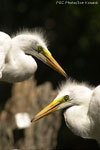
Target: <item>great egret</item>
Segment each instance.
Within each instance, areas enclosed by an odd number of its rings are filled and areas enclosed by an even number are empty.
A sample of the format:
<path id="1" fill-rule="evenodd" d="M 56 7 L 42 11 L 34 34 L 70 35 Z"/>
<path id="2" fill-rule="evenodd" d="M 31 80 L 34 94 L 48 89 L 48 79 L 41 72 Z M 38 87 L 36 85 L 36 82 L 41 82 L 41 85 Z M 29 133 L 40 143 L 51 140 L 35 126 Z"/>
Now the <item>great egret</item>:
<path id="1" fill-rule="evenodd" d="M 45 41 L 43 36 L 39 33 L 35 32 L 36 33 L 32 33 L 27 31 L 27 32 L 20 33 L 16 36 L 11 39 L 11 37 L 7 34 L 3 32 L 0 32 L 0 81 L 17 82 L 22 81 L 29 78 L 29 77 L 33 75 L 37 68 L 37 66 L 36 62 L 32 56 L 35 56 L 46 64 L 53 68 L 53 69 L 57 71 L 61 74 L 66 77 L 66 73 L 64 71 L 52 56 L 48 49 L 46 45 L 46 41 Z"/>
<path id="2" fill-rule="evenodd" d="M 58 94 L 56 98 L 55 98 L 53 102 L 52 102 L 46 107 L 36 115 L 32 121 L 33 122 L 59 109 L 65 108 L 64 116 L 66 124 L 75 134 L 84 138 L 88 138 L 95 139 L 100 143 L 100 85 L 95 88 L 87 85 L 88 84 L 82 83 L 78 83 L 74 81 L 69 80 L 67 80 L 64 85 L 63 83 L 58 92 Z"/>

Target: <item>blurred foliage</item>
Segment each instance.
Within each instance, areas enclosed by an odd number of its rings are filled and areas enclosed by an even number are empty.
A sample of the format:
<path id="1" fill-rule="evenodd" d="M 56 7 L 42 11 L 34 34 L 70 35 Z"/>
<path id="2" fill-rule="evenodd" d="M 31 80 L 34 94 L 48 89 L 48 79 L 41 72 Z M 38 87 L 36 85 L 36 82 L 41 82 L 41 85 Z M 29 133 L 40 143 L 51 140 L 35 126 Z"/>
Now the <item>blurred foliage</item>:
<path id="1" fill-rule="evenodd" d="M 86 81 L 93 85 L 97 85 L 100 84 L 99 80 L 100 76 L 100 70 L 99 72 L 100 62 L 100 7 L 99 0 L 97 5 L 68 5 L 56 4 L 57 1 L 51 0 L 46 1 L 36 0 L 0 0 L 0 30 L 4 31 L 11 35 L 17 31 L 25 28 L 32 29 L 35 27 L 40 27 L 46 31 L 46 35 L 49 41 L 49 48 L 53 55 L 56 59 L 63 67 L 68 74 L 70 76 L 80 81 Z M 57 84 L 61 81 L 65 79 L 39 61 L 37 60 L 39 66 L 35 76 L 37 80 L 38 84 L 39 84 L 47 80 L 51 81 L 56 88 Z"/>
<path id="2" fill-rule="evenodd" d="M 25 28 L 32 29 L 35 27 L 40 27 L 46 31 L 46 35 L 50 41 L 49 48 L 53 55 L 63 67 L 67 71 L 68 75 L 80 81 L 87 81 L 94 85 L 98 84 L 100 74 L 99 69 L 99 57 L 100 51 L 99 53 L 100 43 L 100 5 L 66 5 L 56 4 L 57 1 L 49 0 L 50 1 L 30 0 L 1 0 L 0 9 L 0 29 L 10 34 L 11 35 L 17 31 Z M 64 80 L 61 76 L 40 62 L 39 62 L 39 68 L 36 73 L 36 77 L 39 83 L 44 82 L 42 81 L 48 80 L 52 81 L 55 88 L 60 80 Z"/>

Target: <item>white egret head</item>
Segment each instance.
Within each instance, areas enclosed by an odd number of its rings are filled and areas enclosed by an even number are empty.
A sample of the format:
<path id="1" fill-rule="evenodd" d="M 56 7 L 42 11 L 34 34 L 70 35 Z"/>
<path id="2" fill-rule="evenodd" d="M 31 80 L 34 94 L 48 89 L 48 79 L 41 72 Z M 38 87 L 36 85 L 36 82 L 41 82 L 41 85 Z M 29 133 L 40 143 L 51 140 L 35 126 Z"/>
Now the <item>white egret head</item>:
<path id="1" fill-rule="evenodd" d="M 69 80 L 63 85 L 62 85 L 58 92 L 58 94 L 56 98 L 47 106 L 35 116 L 32 120 L 32 122 L 36 121 L 45 116 L 49 114 L 50 114 L 56 110 L 62 109 L 64 108 L 68 109 L 74 106 L 85 106 L 87 107 L 90 101 L 90 97 L 92 92 L 91 91 L 87 85 L 83 84 L 82 85 L 78 83 L 74 82 L 70 80 Z"/>
<path id="2" fill-rule="evenodd" d="M 15 40 L 15 44 L 17 44 L 19 48 L 23 50 L 25 53 L 26 54 L 37 57 L 39 59 L 43 62 L 48 65 L 55 70 L 61 74 L 65 77 L 67 77 L 66 73 L 65 72 L 62 68 L 53 57 L 49 50 L 48 50 L 47 46 L 46 41 L 41 33 L 35 32 L 36 33 L 25 32 L 23 33 L 17 35 L 19 36 L 15 36 L 13 39 L 13 43 Z"/>

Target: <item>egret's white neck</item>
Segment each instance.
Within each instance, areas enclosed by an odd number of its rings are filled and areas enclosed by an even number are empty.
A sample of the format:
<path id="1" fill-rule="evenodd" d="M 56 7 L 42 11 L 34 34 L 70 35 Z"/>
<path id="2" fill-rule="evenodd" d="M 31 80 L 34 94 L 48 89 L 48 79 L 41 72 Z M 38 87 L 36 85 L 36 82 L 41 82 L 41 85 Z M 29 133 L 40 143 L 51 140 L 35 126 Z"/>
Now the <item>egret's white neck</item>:
<path id="1" fill-rule="evenodd" d="M 25 54 L 25 50 L 23 46 L 22 48 L 21 46 L 23 45 L 24 46 L 24 42 L 26 41 L 21 42 L 20 38 L 14 37 L 16 38 L 12 39 L 12 45 L 11 50 L 10 48 L 6 57 L 6 63 L 5 67 L 3 71 L 3 76 L 2 80 L 4 81 L 7 80 L 6 76 L 8 76 L 9 81 L 7 82 L 11 81 L 13 82 L 17 81 L 15 82 L 24 81 L 26 79 L 27 79 L 33 75 L 37 68 L 37 64 L 35 60 L 31 55 L 27 55 Z M 20 44 L 22 43 L 22 45 Z"/>
<path id="2" fill-rule="evenodd" d="M 86 107 L 82 106 L 73 106 L 69 108 L 64 112 L 64 115 L 66 124 L 75 134 L 84 138 L 91 138 L 90 135 L 90 120 L 88 114 L 88 109 Z"/>

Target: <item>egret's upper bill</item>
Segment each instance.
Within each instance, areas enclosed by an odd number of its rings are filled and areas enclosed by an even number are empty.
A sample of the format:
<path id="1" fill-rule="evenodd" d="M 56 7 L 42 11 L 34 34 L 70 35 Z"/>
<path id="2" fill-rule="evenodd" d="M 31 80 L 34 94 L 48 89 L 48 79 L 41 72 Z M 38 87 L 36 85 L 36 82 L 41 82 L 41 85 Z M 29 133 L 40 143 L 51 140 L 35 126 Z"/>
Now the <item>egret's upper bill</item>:
<path id="1" fill-rule="evenodd" d="M 56 110 L 57 110 L 58 107 L 62 104 L 66 102 L 69 102 L 69 98 L 66 96 L 60 98 L 56 100 L 55 100 L 52 102 L 42 110 L 30 121 L 33 122 L 34 122 L 44 117 L 45 116 L 50 114 Z"/>
<path id="2" fill-rule="evenodd" d="M 52 55 L 48 53 L 44 48 L 42 52 L 42 53 L 39 54 L 43 55 L 46 59 L 46 63 L 52 68 L 61 74 L 65 77 L 67 77 L 67 75 L 63 69 L 62 68 L 53 57 Z"/>

